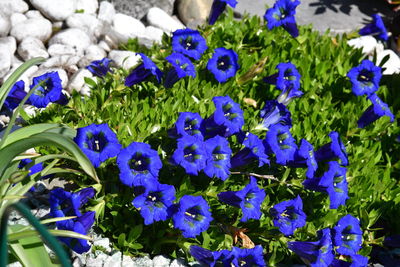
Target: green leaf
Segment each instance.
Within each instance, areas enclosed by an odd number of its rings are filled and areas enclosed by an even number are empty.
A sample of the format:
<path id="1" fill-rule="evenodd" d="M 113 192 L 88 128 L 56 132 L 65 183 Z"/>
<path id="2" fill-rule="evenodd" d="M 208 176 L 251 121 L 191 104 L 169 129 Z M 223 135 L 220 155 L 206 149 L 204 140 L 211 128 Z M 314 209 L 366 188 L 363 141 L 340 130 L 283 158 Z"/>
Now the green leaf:
<path id="1" fill-rule="evenodd" d="M 128 242 L 132 242 L 136 240 L 141 234 L 143 230 L 143 225 L 141 224 L 137 224 L 139 225 L 134 226 L 130 231 L 128 235 L 128 239 L 127 240 Z"/>

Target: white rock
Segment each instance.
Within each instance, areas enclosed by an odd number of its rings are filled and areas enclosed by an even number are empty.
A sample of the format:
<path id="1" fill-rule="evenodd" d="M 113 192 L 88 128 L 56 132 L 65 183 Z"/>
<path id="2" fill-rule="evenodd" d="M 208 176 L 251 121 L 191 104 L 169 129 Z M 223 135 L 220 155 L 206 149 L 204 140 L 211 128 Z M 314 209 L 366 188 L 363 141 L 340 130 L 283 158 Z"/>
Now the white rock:
<path id="1" fill-rule="evenodd" d="M 119 251 L 115 253 L 110 257 L 109 257 L 104 261 L 104 265 L 102 266 L 121 266 L 122 260 L 122 253 Z"/>
<path id="2" fill-rule="evenodd" d="M 18 67 L 23 64 L 23 61 L 22 61 L 17 57 L 14 55 L 12 58 L 12 63 L 11 61 L 12 67 L 12 68 L 17 67 Z"/>
<path id="3" fill-rule="evenodd" d="M 134 258 L 132 259 L 134 263 L 133 267 L 151 267 L 153 266 L 153 262 L 152 261 L 148 256 L 143 256 L 145 257 Z"/>
<path id="4" fill-rule="evenodd" d="M 93 243 L 93 246 L 105 248 L 106 252 L 111 252 L 110 241 L 108 238 L 101 238 L 99 239 L 95 239 Z M 71 80 L 69 84 L 73 83 L 72 82 L 72 78 L 71 76 Z M 91 72 L 85 69 L 81 69 L 88 71 L 89 73 Z M 83 84 L 84 82 L 82 78 Z"/>
<path id="5" fill-rule="evenodd" d="M 18 51 L 17 51 L 20 57 L 26 61 L 35 57 L 41 57 L 48 58 L 49 56 L 44 45 L 42 41 L 36 38 L 32 37 L 28 37 L 24 39 L 23 39 L 21 43 L 19 44 Z"/>
<path id="6" fill-rule="evenodd" d="M 93 74 L 88 70 L 85 68 L 81 68 L 71 76 L 69 83 L 66 88 L 67 92 L 72 93 L 75 89 L 75 91 L 80 92 L 81 90 L 86 84 L 84 80 L 85 76 L 87 78 L 93 78 Z M 107 245 L 102 241 L 101 240 L 101 244 L 97 244 L 100 246 Z M 109 248 L 109 240 L 108 242 L 108 246 Z M 96 240 L 94 244 L 96 245 Z M 107 247 L 105 247 L 106 248 L 107 250 Z"/>
<path id="7" fill-rule="evenodd" d="M 77 0 L 76 10 L 83 10 L 84 13 L 89 14 L 95 14 L 99 6 L 98 0 Z"/>
<path id="8" fill-rule="evenodd" d="M 63 44 L 68 45 L 72 47 L 78 51 L 82 51 L 92 43 L 90 38 L 89 35 L 82 30 L 77 28 L 71 28 L 61 31 L 53 36 L 49 41 L 49 45 L 56 44 Z"/>
<path id="9" fill-rule="evenodd" d="M 117 49 L 119 45 L 119 35 L 117 35 L 115 31 L 110 27 L 109 28 L 109 29 L 105 35 L 104 36 L 104 40 L 103 40 L 111 50 L 113 49 Z M 107 25 L 106 26 L 107 28 Z"/>
<path id="10" fill-rule="evenodd" d="M 169 15 L 163 10 L 157 7 L 153 7 L 149 9 L 149 10 L 146 17 L 149 24 L 158 28 L 159 28 L 168 33 L 174 32 L 176 30 L 185 28 L 185 26 L 180 22 L 176 20 Z"/>
<path id="11" fill-rule="evenodd" d="M 13 26 L 26 20 L 27 20 L 27 18 L 24 14 L 18 13 L 13 13 L 10 17 L 11 26 Z"/>
<path id="12" fill-rule="evenodd" d="M 37 77 L 46 73 L 53 72 L 58 72 L 60 78 L 62 83 L 62 88 L 66 88 L 68 84 L 68 76 L 65 70 L 61 68 L 43 68 L 43 64 L 34 74 L 33 72 L 32 78 Z"/>
<path id="13" fill-rule="evenodd" d="M 355 48 L 362 48 L 362 53 L 370 55 L 368 54 L 370 54 L 374 53 L 375 49 L 377 46 L 377 41 L 374 37 L 370 36 L 362 36 L 360 37 L 349 40 L 348 40 L 347 44 Z"/>
<path id="14" fill-rule="evenodd" d="M 121 67 L 127 69 L 128 69 L 134 66 L 138 63 L 141 58 L 140 56 L 135 53 L 130 51 L 116 50 L 112 50 L 109 54 L 108 56 L 113 62 L 117 67 Z"/>
<path id="15" fill-rule="evenodd" d="M 6 49 L 9 53 L 11 55 L 13 55 L 15 52 L 17 47 L 16 46 L 16 40 L 14 37 L 10 36 L 6 37 L 1 37 L 0 40 L 0 50 L 2 50 Z"/>
<path id="16" fill-rule="evenodd" d="M 3 130 L 1 129 L 5 127 L 9 124 L 10 120 L 10 117 L 6 115 L 2 114 L 0 116 L 0 129 Z M 7 267 L 11 266 L 9 265 L 11 264 L 7 265 Z M 22 266 L 21 264 L 20 266 Z"/>
<path id="17" fill-rule="evenodd" d="M 85 67 L 89 65 L 92 61 L 96 60 L 100 60 L 106 57 L 107 56 L 106 52 L 102 48 L 97 45 L 91 45 L 85 49 L 85 54 L 83 58 L 82 57 L 78 64 L 79 67 Z"/>
<path id="18" fill-rule="evenodd" d="M 59 22 L 53 22 L 52 24 L 53 32 L 57 32 L 61 30 L 63 27 L 64 23 L 61 21 L 57 21 Z"/>
<path id="19" fill-rule="evenodd" d="M 25 13 L 29 8 L 27 3 L 23 0 L 0 0 L 0 12 L 5 14 L 5 15 L 9 16 L 14 13 Z"/>
<path id="20" fill-rule="evenodd" d="M 99 48 L 100 47 L 107 52 L 110 52 L 112 50 L 110 46 L 103 40 L 101 40 L 98 44 Z"/>
<path id="21" fill-rule="evenodd" d="M 47 52 L 52 56 L 71 55 L 78 55 L 78 51 L 71 46 L 69 45 L 61 44 L 57 44 L 57 43 L 49 46 Z"/>
<path id="22" fill-rule="evenodd" d="M 0 49 L 0 78 L 3 78 L 7 73 L 10 69 L 11 67 L 11 63 L 12 55 L 10 55 L 8 51 L 5 48 L 4 50 Z"/>
<path id="23" fill-rule="evenodd" d="M 109 2 L 105 1 L 101 1 L 100 4 L 98 15 L 98 19 L 106 22 L 110 24 L 111 25 L 114 19 L 114 17 L 116 13 L 114 6 L 114 5 Z"/>
<path id="24" fill-rule="evenodd" d="M 114 18 L 113 23 L 113 27 L 112 27 L 115 31 L 116 33 L 120 35 L 120 42 L 127 42 L 129 38 L 135 38 L 143 35 L 145 30 L 145 28 L 144 24 L 140 21 L 130 16 L 124 14 L 118 13 L 117 13 Z"/>
<path id="25" fill-rule="evenodd" d="M 50 19 L 54 21 L 60 21 L 64 20 L 74 13 L 77 5 L 76 0 L 30 0 L 31 4 L 45 16 Z"/>
<path id="26" fill-rule="evenodd" d="M 53 67 L 61 67 L 69 69 L 68 68 L 69 66 L 76 65 L 79 61 L 81 57 L 80 56 L 68 55 L 62 55 L 60 56 L 55 56 L 50 58 L 45 62 L 41 65 L 44 67 L 50 68 Z"/>
<path id="27" fill-rule="evenodd" d="M 170 267 L 186 267 L 186 266 L 185 262 L 181 259 L 174 259 L 171 263 Z"/>
<path id="28" fill-rule="evenodd" d="M 382 68 L 386 68 L 383 72 L 384 75 L 389 75 L 397 73 L 400 73 L 400 59 L 398 55 L 393 51 L 389 49 L 385 49 L 387 50 L 384 50 L 380 53 L 377 54 L 377 65 L 381 65 L 380 64 L 384 57 L 389 56 L 389 58 L 387 62 L 382 66 Z"/>
<path id="29" fill-rule="evenodd" d="M 160 29 L 152 26 L 149 26 L 145 28 L 145 32 L 144 33 L 140 38 L 139 36 L 139 43 L 146 46 L 146 47 L 150 47 L 154 44 L 152 43 L 156 43 L 160 44 L 162 40 L 162 37 L 164 33 L 163 30 Z"/>
<path id="30" fill-rule="evenodd" d="M 0 12 L 0 36 L 7 36 L 10 31 L 11 25 L 11 23 L 9 17 L 4 14 Z"/>
<path id="31" fill-rule="evenodd" d="M 39 12 L 41 11 L 35 10 L 29 10 L 29 11 L 25 13 L 25 16 L 28 18 L 42 18 L 40 19 L 46 18 Z"/>
<path id="32" fill-rule="evenodd" d="M 103 253 L 99 253 L 99 255 L 98 255 L 94 258 L 89 257 L 87 260 L 86 265 L 86 266 L 95 267 L 103 267 L 104 260 L 105 261 L 108 257 L 109 256 Z"/>
<path id="33" fill-rule="evenodd" d="M 98 37 L 102 34 L 103 30 L 103 22 L 96 18 L 94 15 L 81 13 L 77 13 L 72 15 L 66 20 L 67 25 L 71 28 L 77 28 L 81 29 L 87 33 L 87 34 L 92 35 L 96 37 Z"/>
<path id="34" fill-rule="evenodd" d="M 153 265 L 159 267 L 168 267 L 170 266 L 170 262 L 171 260 L 161 255 L 160 255 L 153 257 Z"/>
<path id="35" fill-rule="evenodd" d="M 131 257 L 124 255 L 123 254 L 122 261 L 122 265 L 120 266 L 127 267 L 136 267 L 136 266 L 133 261 Z"/>
<path id="36" fill-rule="evenodd" d="M 18 41 L 22 41 L 24 38 L 29 37 L 34 37 L 39 39 L 44 42 L 45 41 L 51 36 L 52 32 L 52 25 L 50 21 L 46 19 L 36 18 L 32 18 L 34 19 L 28 19 L 22 22 L 15 25 L 11 28 L 11 32 L 10 34 L 15 37 Z"/>

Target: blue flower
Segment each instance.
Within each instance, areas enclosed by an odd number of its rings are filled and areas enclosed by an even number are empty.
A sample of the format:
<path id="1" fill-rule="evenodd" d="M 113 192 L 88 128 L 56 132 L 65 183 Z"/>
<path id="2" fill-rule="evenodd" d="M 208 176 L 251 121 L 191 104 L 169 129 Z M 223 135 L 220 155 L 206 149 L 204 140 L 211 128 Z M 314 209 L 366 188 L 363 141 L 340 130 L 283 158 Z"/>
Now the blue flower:
<path id="1" fill-rule="evenodd" d="M 162 167 L 162 163 L 157 151 L 153 150 L 149 144 L 138 142 L 132 142 L 129 146 L 121 150 L 117 157 L 117 161 L 116 161 L 120 171 L 120 175 L 119 176 L 122 183 L 130 187 L 135 186 L 141 186 L 154 181 L 157 180 L 159 171 Z"/>
<path id="2" fill-rule="evenodd" d="M 315 173 L 318 168 L 318 164 L 315 158 L 315 155 L 313 145 L 308 142 L 307 140 L 303 139 L 302 138 L 300 146 L 295 152 L 293 161 L 288 162 L 288 166 L 297 168 L 300 167 L 307 167 L 306 177 L 309 178 L 313 178 Z"/>
<path id="3" fill-rule="evenodd" d="M 207 230 L 211 221 L 213 220 L 208 203 L 200 196 L 196 196 L 184 195 L 180 200 L 177 210 L 172 216 L 174 227 L 182 231 L 182 235 L 187 238 L 194 238 L 202 232 Z"/>
<path id="4" fill-rule="evenodd" d="M 216 136 L 205 141 L 205 147 L 208 154 L 208 157 L 206 161 L 206 165 L 204 169 L 205 174 L 210 177 L 216 177 L 224 181 L 228 178 L 230 174 L 231 162 L 231 156 L 232 152 L 230 148 L 229 143 L 226 139 L 220 136 Z"/>
<path id="5" fill-rule="evenodd" d="M 375 94 L 371 94 L 368 98 L 372 103 L 364 112 L 360 118 L 357 123 L 359 128 L 363 128 L 367 126 L 378 119 L 383 116 L 387 116 L 390 118 L 390 122 L 394 122 L 394 116 L 392 112 L 390 111 L 389 106 L 385 103 Z"/>
<path id="6" fill-rule="evenodd" d="M 207 48 L 206 41 L 197 30 L 193 30 L 188 28 L 184 29 L 179 29 L 173 32 L 172 41 L 172 51 L 183 54 L 196 60 L 199 60 Z"/>
<path id="7" fill-rule="evenodd" d="M 205 147 L 204 142 L 192 136 L 185 136 L 177 140 L 177 148 L 174 152 L 172 156 L 172 160 L 176 165 L 180 165 L 184 168 L 187 174 L 196 175 L 205 167 L 207 158 L 207 153 Z"/>
<path id="8" fill-rule="evenodd" d="M 43 164 L 41 163 L 37 163 L 29 168 L 29 172 L 28 176 L 30 176 L 34 174 L 42 171 L 43 169 Z M 18 169 L 22 169 L 27 165 L 33 161 L 30 159 L 22 159 L 19 165 L 18 164 Z"/>
<path id="9" fill-rule="evenodd" d="M 362 35 L 371 35 L 378 36 L 378 38 L 384 41 L 387 41 L 389 37 L 386 29 L 381 17 L 377 14 L 372 14 L 373 22 L 369 24 L 368 24 L 361 29 L 360 28 L 359 34 Z"/>
<path id="10" fill-rule="evenodd" d="M 265 153 L 265 149 L 262 140 L 259 139 L 258 136 L 248 132 L 245 135 L 244 139 L 242 143 L 245 147 L 238 152 L 233 156 L 231 160 L 232 168 L 236 168 L 250 164 L 257 159 L 259 168 L 265 164 L 269 164 L 270 162 L 267 155 Z"/>
<path id="11" fill-rule="evenodd" d="M 93 124 L 77 129 L 77 134 L 74 140 L 75 142 L 85 154 L 96 168 L 100 166 L 101 163 L 110 158 L 115 156 L 119 153 L 121 149 L 121 145 L 120 145 L 116 135 L 109 127 L 107 124 Z"/>
<path id="12" fill-rule="evenodd" d="M 203 136 L 207 138 L 213 137 L 219 135 L 226 137 L 239 132 L 244 124 L 243 112 L 240 107 L 240 105 L 236 103 L 228 96 L 216 96 L 218 97 L 213 97 L 213 101 L 216 108 L 215 112 L 207 119 L 203 120 L 202 127 Z"/>
<path id="13" fill-rule="evenodd" d="M 314 242 L 308 242 L 298 241 L 288 242 L 288 248 L 293 251 L 299 256 L 309 261 L 310 262 L 310 266 L 315 267 L 329 267 L 334 258 L 333 248 L 330 231 L 329 227 L 318 231 L 319 240 Z"/>
<path id="14" fill-rule="evenodd" d="M 218 194 L 219 200 L 223 202 L 236 207 L 241 208 L 243 215 L 240 221 L 245 222 L 250 219 L 260 219 L 261 215 L 262 215 L 261 210 L 261 205 L 266 195 L 264 189 L 258 187 L 257 181 L 254 177 L 250 177 L 250 183 L 245 186 L 246 187 L 239 191 L 232 191 L 222 192 Z"/>
<path id="15" fill-rule="evenodd" d="M 286 106 L 279 102 L 275 100 L 267 100 L 264 107 L 260 112 L 260 116 L 262 119 L 262 123 L 263 127 L 268 128 L 272 125 L 275 124 L 279 123 L 285 125 L 292 126 L 291 114 L 290 112 L 286 107 Z"/>
<path id="16" fill-rule="evenodd" d="M 183 55 L 179 53 L 173 53 L 165 58 L 173 67 L 167 74 L 164 84 L 165 88 L 170 88 L 178 81 L 182 78 L 186 77 L 187 76 L 196 77 L 196 72 L 195 67 L 192 62 L 188 58 Z"/>
<path id="17" fill-rule="evenodd" d="M 197 113 L 187 112 L 180 112 L 177 120 L 175 123 L 174 127 L 168 130 L 168 133 L 170 137 L 175 138 L 180 138 L 184 136 L 193 136 L 200 139 L 201 140 L 203 140 L 203 136 L 201 132 L 201 124 L 203 120 L 201 116 Z"/>
<path id="18" fill-rule="evenodd" d="M 270 127 L 263 142 L 265 148 L 268 153 L 274 153 L 276 158 L 276 163 L 281 165 L 285 165 L 294 159 L 294 155 L 297 149 L 297 144 L 296 146 L 295 140 L 291 135 L 289 126 L 279 124 L 275 124 Z"/>
<path id="19" fill-rule="evenodd" d="M 144 220 L 144 224 L 147 225 L 154 223 L 156 221 L 164 221 L 169 218 L 168 210 L 172 205 L 175 198 L 175 190 L 174 186 L 166 184 L 161 184 L 156 180 L 148 182 L 144 185 L 145 190 L 143 194 L 137 196 L 131 203 L 138 209 L 140 209 L 140 213 Z"/>
<path id="20" fill-rule="evenodd" d="M 193 246 L 190 246 L 190 254 L 200 263 L 206 266 L 214 267 L 218 262 L 222 262 L 227 264 L 231 262 L 232 260 L 230 256 L 231 252 L 227 250 L 215 251 L 211 251 L 195 245 L 191 245 Z"/>
<path id="21" fill-rule="evenodd" d="M 347 214 L 338 221 L 336 225 L 333 229 L 333 244 L 337 247 L 336 251 L 343 255 L 351 256 L 357 253 L 361 249 L 362 241 L 362 231 L 360 225 L 360 221 L 356 218 L 349 214 Z"/>
<path id="22" fill-rule="evenodd" d="M 20 80 L 15 83 L 11 89 L 4 103 L 4 107 L 9 110 L 13 110 L 13 109 L 17 108 L 20 103 L 25 97 L 27 94 L 24 89 L 25 88 L 25 84 L 23 80 Z M 29 104 L 29 101 L 25 103 Z"/>
<path id="23" fill-rule="evenodd" d="M 355 254 L 350 256 L 351 262 L 335 259 L 333 261 L 331 265 L 331 267 L 367 267 L 368 265 L 368 258 L 364 256 L 357 254 Z"/>
<path id="24" fill-rule="evenodd" d="M 261 266 L 266 266 L 263 255 L 263 249 L 261 245 L 258 245 L 253 248 L 249 249 L 241 249 L 237 247 L 233 247 L 232 251 L 230 255 L 230 256 L 234 258 L 232 260 L 232 264 L 235 266 L 240 266 L 249 267 L 258 266 L 263 267 Z"/>
<path id="25" fill-rule="evenodd" d="M 233 8 L 235 8 L 237 3 L 237 1 L 235 0 L 214 0 L 210 11 L 208 23 L 211 25 L 214 25 L 219 16 L 220 16 L 225 9 L 227 4 L 228 4 Z"/>
<path id="26" fill-rule="evenodd" d="M 368 60 L 363 60 L 360 65 L 353 68 L 347 73 L 347 76 L 350 80 L 352 84 L 352 90 L 353 94 L 357 96 L 366 95 L 370 95 L 377 91 L 379 87 L 379 83 L 382 76 L 380 67 L 374 65 L 374 63 Z"/>
<path id="27" fill-rule="evenodd" d="M 89 211 L 75 219 L 72 219 L 61 222 L 56 222 L 57 228 L 60 230 L 67 230 L 75 232 L 83 235 L 87 235 L 87 233 L 93 224 L 95 219 L 95 211 Z M 59 237 L 59 240 L 66 244 L 70 248 L 77 253 L 81 254 L 90 250 L 90 246 L 87 240 L 83 239 L 79 239 L 67 237 Z"/>
<path id="28" fill-rule="evenodd" d="M 340 159 L 342 165 L 347 167 L 349 163 L 345 147 L 339 135 L 336 131 L 332 131 L 329 135 L 330 139 L 331 137 L 331 142 L 324 145 L 315 152 L 315 157 L 317 161 L 322 161 L 329 160 Z"/>
<path id="29" fill-rule="evenodd" d="M 58 72 L 50 72 L 34 78 L 32 84 L 29 89 L 32 89 L 38 85 L 33 94 L 29 98 L 29 103 L 38 108 L 44 108 L 51 102 L 56 102 L 63 99 L 65 97 L 62 93 L 62 87 L 61 80 L 59 76 Z"/>
<path id="30" fill-rule="evenodd" d="M 303 211 L 303 205 L 302 200 L 299 195 L 295 199 L 284 201 L 277 204 L 272 207 L 270 211 L 271 215 L 274 217 L 273 220 L 274 226 L 279 228 L 280 231 L 286 236 L 293 235 L 294 231 L 298 228 L 305 226 L 306 222 L 306 215 Z"/>
<path id="31" fill-rule="evenodd" d="M 148 76 L 152 75 L 156 77 L 157 80 L 160 84 L 163 73 L 161 71 L 153 61 L 144 54 L 142 53 L 136 53 L 140 55 L 142 59 L 142 63 L 140 64 L 126 77 L 125 82 L 125 86 L 131 86 L 139 83 L 145 80 Z"/>
<path id="32" fill-rule="evenodd" d="M 291 1 L 293 0 L 279 0 L 275 2 L 274 7 L 267 9 L 267 10 L 263 18 L 267 21 L 267 25 L 270 31 L 271 30 L 276 27 L 282 26 L 284 29 L 290 33 L 292 37 L 296 38 L 299 34 L 294 15 L 296 14 L 296 8 L 301 2 L 297 0 Z"/>
<path id="33" fill-rule="evenodd" d="M 216 80 L 220 83 L 226 82 L 229 78 L 234 76 L 240 67 L 238 63 L 238 56 L 235 51 L 221 47 L 215 49 L 212 58 L 208 61 L 207 65 L 207 69 L 213 74 Z"/>
<path id="34" fill-rule="evenodd" d="M 107 58 L 102 58 L 104 59 L 92 61 L 86 68 L 87 69 L 94 75 L 100 77 L 104 77 L 110 70 L 110 64 L 111 60 Z"/>

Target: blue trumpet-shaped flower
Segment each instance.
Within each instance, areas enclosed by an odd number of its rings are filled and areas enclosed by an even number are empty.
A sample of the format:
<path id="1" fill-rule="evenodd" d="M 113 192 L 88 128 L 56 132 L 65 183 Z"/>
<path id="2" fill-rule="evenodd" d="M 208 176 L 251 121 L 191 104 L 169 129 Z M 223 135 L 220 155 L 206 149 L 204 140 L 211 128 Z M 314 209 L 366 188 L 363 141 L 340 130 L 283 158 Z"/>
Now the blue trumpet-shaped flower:
<path id="1" fill-rule="evenodd" d="M 226 137 L 239 132 L 244 124 L 243 112 L 240 107 L 240 105 L 236 103 L 228 96 L 218 96 L 212 98 L 216 109 L 214 113 L 207 119 L 203 120 L 202 127 L 203 135 L 207 138 L 213 137 L 219 135 Z"/>
<path id="2" fill-rule="evenodd" d="M 339 135 L 336 131 L 332 131 L 329 135 L 330 139 L 331 137 L 331 142 L 328 143 L 324 145 L 315 152 L 315 157 L 317 161 L 321 161 L 330 160 L 340 159 L 342 165 L 347 167 L 349 163 L 347 154 L 346 149 Z"/>
<path id="3" fill-rule="evenodd" d="M 336 251 L 340 254 L 350 256 L 354 255 L 361 249 L 362 241 L 362 231 L 360 225 L 360 221 L 356 218 L 349 214 L 341 218 L 333 229 L 333 244 L 337 247 Z"/>
<path id="4" fill-rule="evenodd" d="M 311 267 L 328 267 L 332 262 L 334 258 L 333 248 L 330 230 L 328 227 L 319 231 L 318 232 L 319 240 L 314 242 L 308 242 L 298 241 L 288 242 L 288 248 L 296 253 L 300 257 L 309 261 Z"/>
<path id="5" fill-rule="evenodd" d="M 143 81 L 148 77 L 151 75 L 156 77 L 157 80 L 160 84 L 163 73 L 161 71 L 153 61 L 144 54 L 142 53 L 136 53 L 141 56 L 142 62 L 142 63 L 137 66 L 134 70 L 132 70 L 130 74 L 126 77 L 125 82 L 125 86 L 131 86 L 139 83 Z"/>
<path id="6" fill-rule="evenodd" d="M 374 65 L 374 63 L 369 60 L 362 60 L 361 64 L 351 69 L 347 74 L 347 76 L 350 80 L 352 84 L 352 91 L 354 95 L 358 96 L 365 95 L 367 96 L 372 94 L 377 91 L 379 87 L 379 83 L 382 76 L 380 67 Z"/>
<path id="7" fill-rule="evenodd" d="M 244 249 L 242 249 L 237 247 L 233 247 L 230 255 L 232 258 L 232 262 L 233 266 L 244 266 L 248 267 L 257 266 L 263 267 L 261 266 L 266 266 L 263 255 L 263 249 L 261 245 L 258 245 L 253 248 L 249 249 L 242 248 Z"/>
<path id="8" fill-rule="evenodd" d="M 168 133 L 170 137 L 175 138 L 180 138 L 186 136 L 193 136 L 200 139 L 201 140 L 203 140 L 203 136 L 201 132 L 201 124 L 203 120 L 201 116 L 197 113 L 187 112 L 180 112 L 177 120 L 175 123 L 174 127 L 168 130 Z"/>
<path id="9" fill-rule="evenodd" d="M 267 100 L 264 107 L 260 112 L 260 116 L 262 119 L 262 123 L 263 127 L 268 128 L 272 125 L 275 124 L 279 123 L 285 125 L 291 126 L 292 125 L 291 114 L 290 112 L 284 104 L 280 103 L 276 100 Z"/>
<path id="10" fill-rule="evenodd" d="M 192 136 L 185 136 L 177 140 L 177 148 L 174 152 L 172 156 L 172 161 L 177 165 L 179 165 L 184 168 L 187 174 L 196 175 L 205 167 L 208 156 L 205 147 L 204 142 Z"/>
<path id="11" fill-rule="evenodd" d="M 303 203 L 301 198 L 298 195 L 295 199 L 284 201 L 279 203 L 275 205 L 271 208 L 270 212 L 273 218 L 274 227 L 278 227 L 281 232 L 286 236 L 293 235 L 294 231 L 298 228 L 305 226 L 306 222 L 306 215 L 303 211 Z"/>
<path id="12" fill-rule="evenodd" d="M 281 165 L 285 165 L 294 159 L 294 155 L 297 149 L 297 144 L 296 146 L 295 140 L 291 135 L 289 126 L 278 124 L 276 124 L 271 126 L 268 132 L 267 132 L 265 140 L 263 142 L 265 148 L 268 154 L 270 153 L 274 153 L 276 158 L 276 163 Z"/>
<path id="13" fill-rule="evenodd" d="M 377 120 L 381 117 L 383 116 L 387 116 L 390 118 L 390 122 L 394 122 L 394 116 L 392 112 L 390 111 L 389 106 L 385 103 L 375 94 L 371 94 L 368 98 L 372 103 L 364 112 L 360 118 L 357 123 L 359 128 L 363 128 L 367 126 Z"/>
<path id="14" fill-rule="evenodd" d="M 241 208 L 243 215 L 240 221 L 245 222 L 250 219 L 260 219 L 261 215 L 262 215 L 261 210 L 261 205 L 266 195 L 264 189 L 258 187 L 257 180 L 253 177 L 250 178 L 250 183 L 244 187 L 241 191 L 232 191 L 222 192 L 218 194 L 219 200 L 223 202 L 236 207 Z"/>
<path id="15" fill-rule="evenodd" d="M 373 21 L 362 28 L 359 32 L 360 35 L 373 35 L 384 41 L 387 41 L 389 37 L 385 26 L 383 22 L 381 17 L 377 14 L 372 14 Z"/>
<path id="16" fill-rule="evenodd" d="M 267 155 L 265 153 L 265 149 L 262 140 L 259 139 L 258 136 L 251 133 L 246 133 L 244 139 L 242 143 L 245 147 L 238 152 L 232 157 L 231 162 L 232 168 L 236 168 L 247 165 L 251 163 L 257 159 L 259 168 L 265 164 L 269 164 L 270 162 Z"/>
<path id="17" fill-rule="evenodd" d="M 196 71 L 194 66 L 190 59 L 179 53 L 173 53 L 165 58 L 173 67 L 167 74 L 166 77 L 164 84 L 165 87 L 170 88 L 178 81 L 182 78 L 186 77 L 187 76 L 196 77 Z"/>
<path id="18" fill-rule="evenodd" d="M 286 31 L 290 33 L 292 37 L 296 38 L 299 34 L 294 15 L 296 14 L 296 8 L 301 2 L 297 0 L 291 1 L 293 0 L 279 0 L 275 2 L 273 7 L 268 9 L 265 14 L 263 18 L 267 21 L 267 25 L 270 31 L 271 30 L 276 27 L 282 26 Z"/>
<path id="19" fill-rule="evenodd" d="M 350 256 L 351 261 L 352 262 L 335 259 L 334 259 L 331 264 L 331 267 L 367 267 L 368 265 L 368 258 L 364 256 L 357 254 L 355 254 Z"/>
<path id="20" fill-rule="evenodd" d="M 24 89 L 25 88 L 25 84 L 23 80 L 20 80 L 15 83 L 11 89 L 4 103 L 4 107 L 9 110 L 12 110 L 16 108 L 25 97 L 27 94 Z M 25 103 L 29 104 L 29 101 Z"/>
<path id="21" fill-rule="evenodd" d="M 233 8 L 235 8 L 237 3 L 237 1 L 235 0 L 214 0 L 210 11 L 208 23 L 211 25 L 214 25 L 219 16 L 222 14 L 225 9 L 227 4 L 228 4 Z"/>
<path id="22" fill-rule="evenodd" d="M 32 89 L 36 87 L 35 91 L 29 98 L 29 103 L 38 108 L 44 108 L 51 102 L 59 102 L 57 101 L 65 102 L 65 97 L 62 93 L 62 84 L 58 72 L 50 72 L 34 78 L 32 84 L 30 87 Z"/>
<path id="23" fill-rule="evenodd" d="M 140 209 L 140 213 L 144 220 L 145 226 L 153 223 L 156 221 L 164 221 L 169 218 L 168 210 L 172 205 L 175 198 L 175 190 L 174 186 L 166 184 L 160 184 L 158 181 L 155 180 L 148 182 L 144 185 L 144 193 L 136 197 L 131 203 L 138 209 Z"/>
<path id="24" fill-rule="evenodd" d="M 294 155 L 294 159 L 288 163 L 288 166 L 299 168 L 297 167 L 307 167 L 306 177 L 309 178 L 313 178 L 315 173 L 318 168 L 318 164 L 315 158 L 313 145 L 308 142 L 307 140 L 303 139 L 302 138 L 300 146 L 296 151 Z"/>
<path id="25" fill-rule="evenodd" d="M 100 77 L 104 77 L 110 70 L 110 64 L 111 60 L 107 58 L 102 58 L 104 59 L 92 61 L 86 68 L 87 69 L 94 75 Z"/>
<path id="26" fill-rule="evenodd" d="M 173 32 L 172 39 L 172 51 L 183 54 L 196 60 L 199 60 L 207 48 L 206 41 L 197 30 L 193 30 L 188 28 L 184 29 L 179 29 Z"/>
<path id="27" fill-rule="evenodd" d="M 231 156 L 232 152 L 230 148 L 229 143 L 226 139 L 220 136 L 216 136 L 205 141 L 205 147 L 208 154 L 204 171 L 205 174 L 210 177 L 216 177 L 224 181 L 228 178 L 230 174 L 231 162 Z"/>
<path id="28" fill-rule="evenodd" d="M 237 71 L 240 67 L 238 63 L 238 56 L 235 51 L 221 47 L 215 49 L 212 58 L 208 61 L 207 65 L 207 69 L 213 74 L 215 78 L 219 83 L 223 83 L 227 81 L 227 80 L 235 75 Z"/>
<path id="29" fill-rule="evenodd" d="M 115 156 L 119 153 L 121 149 L 121 145 L 120 145 L 116 135 L 109 127 L 107 124 L 93 124 L 77 129 L 77 134 L 74 140 L 75 142 L 85 154 L 96 168 L 100 166 L 101 163 L 110 158 Z"/>
<path id="30" fill-rule="evenodd" d="M 231 255 L 231 251 L 227 250 L 215 251 L 211 251 L 198 246 L 192 245 L 190 248 L 190 253 L 197 261 L 205 266 L 207 266 L 214 267 L 217 263 L 221 262 L 225 264 L 229 264 L 232 260 L 230 256 Z"/>
<path id="31" fill-rule="evenodd" d="M 202 232 L 207 230 L 211 221 L 213 220 L 208 203 L 200 196 L 196 196 L 184 195 L 180 200 L 179 204 L 176 208 L 176 212 L 172 216 L 174 227 L 182 231 L 182 235 L 187 238 L 194 238 Z"/>
<path id="32" fill-rule="evenodd" d="M 135 186 L 142 186 L 155 180 L 157 180 L 159 171 L 162 167 L 162 163 L 157 151 L 153 150 L 149 144 L 138 142 L 132 142 L 129 146 L 121 150 L 117 157 L 117 161 L 116 161 L 120 171 L 120 175 L 119 176 L 122 183 L 130 187 Z"/>

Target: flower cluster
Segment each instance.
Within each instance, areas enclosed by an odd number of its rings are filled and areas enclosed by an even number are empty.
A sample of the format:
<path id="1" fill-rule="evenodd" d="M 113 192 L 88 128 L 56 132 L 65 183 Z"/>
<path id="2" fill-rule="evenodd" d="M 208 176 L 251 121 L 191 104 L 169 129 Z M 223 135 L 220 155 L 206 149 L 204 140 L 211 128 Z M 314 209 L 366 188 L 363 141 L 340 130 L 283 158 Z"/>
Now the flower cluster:
<path id="1" fill-rule="evenodd" d="M 290 33 L 290 36 L 297 37 L 299 34 L 294 15 L 296 14 L 296 8 L 301 2 L 297 0 L 294 1 L 290 0 L 279 0 L 275 2 L 274 6 L 266 11 L 264 18 L 267 22 L 267 25 L 270 31 L 271 30 L 276 27 L 282 26 L 286 31 Z"/>

